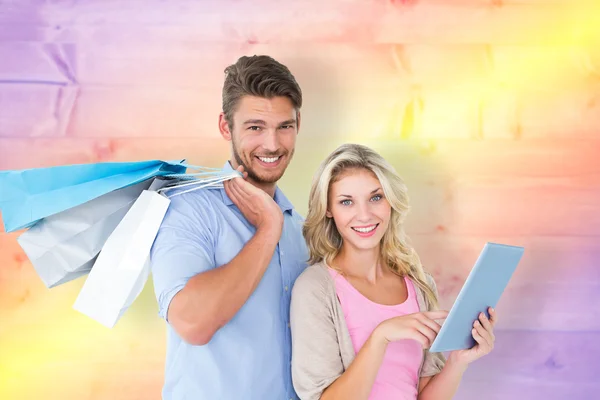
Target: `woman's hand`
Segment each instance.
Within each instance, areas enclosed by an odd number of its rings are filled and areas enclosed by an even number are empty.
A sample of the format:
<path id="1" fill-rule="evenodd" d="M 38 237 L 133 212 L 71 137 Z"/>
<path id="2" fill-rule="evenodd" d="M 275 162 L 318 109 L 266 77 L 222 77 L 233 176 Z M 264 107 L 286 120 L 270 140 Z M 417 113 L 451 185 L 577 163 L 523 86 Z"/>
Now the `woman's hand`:
<path id="1" fill-rule="evenodd" d="M 420 312 L 392 318 L 384 321 L 376 327 L 373 333 L 377 340 L 387 343 L 400 340 L 409 339 L 415 340 L 421 344 L 424 349 L 430 347 L 442 326 L 434 320 L 447 318 L 448 311 L 431 311 L 429 312 Z"/>
<path id="2" fill-rule="evenodd" d="M 494 309 L 490 307 L 488 310 L 490 316 L 489 320 L 484 313 L 480 313 L 479 319 L 474 322 L 472 332 L 473 337 L 477 343 L 477 344 L 470 349 L 453 351 L 449 354 L 448 361 L 452 363 L 465 366 L 482 357 L 490 353 L 494 349 L 495 336 L 493 332 L 494 327 L 497 322 L 497 314 Z"/>

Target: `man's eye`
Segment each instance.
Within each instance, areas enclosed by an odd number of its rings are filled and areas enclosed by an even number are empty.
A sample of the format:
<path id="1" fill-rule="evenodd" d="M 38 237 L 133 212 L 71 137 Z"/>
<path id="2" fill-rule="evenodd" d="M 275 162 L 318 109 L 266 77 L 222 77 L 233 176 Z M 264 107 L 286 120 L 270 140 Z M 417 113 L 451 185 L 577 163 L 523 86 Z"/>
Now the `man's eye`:
<path id="1" fill-rule="evenodd" d="M 247 129 L 257 131 L 261 129 L 259 126 L 251 126 Z"/>

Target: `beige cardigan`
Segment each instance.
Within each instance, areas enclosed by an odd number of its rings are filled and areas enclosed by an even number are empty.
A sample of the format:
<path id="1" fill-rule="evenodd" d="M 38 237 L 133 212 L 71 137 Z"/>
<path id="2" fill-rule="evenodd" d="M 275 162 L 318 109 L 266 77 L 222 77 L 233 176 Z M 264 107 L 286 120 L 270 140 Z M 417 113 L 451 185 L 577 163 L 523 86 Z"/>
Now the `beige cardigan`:
<path id="1" fill-rule="evenodd" d="M 307 268 L 297 279 L 292 290 L 290 317 L 292 340 L 292 377 L 295 390 L 301 400 L 318 400 L 326 388 L 330 385 L 349 367 L 355 356 L 354 350 L 341 306 L 336 293 L 334 282 L 324 263 L 318 263 Z M 440 372 L 444 365 L 445 359 L 442 353 L 433 353 L 425 350 L 419 373 L 420 377 L 432 376 Z M 421 311 L 428 311 L 429 307 L 421 290 L 415 285 L 418 301 Z M 435 283 L 432 277 L 427 275 L 429 285 L 436 291 Z"/>

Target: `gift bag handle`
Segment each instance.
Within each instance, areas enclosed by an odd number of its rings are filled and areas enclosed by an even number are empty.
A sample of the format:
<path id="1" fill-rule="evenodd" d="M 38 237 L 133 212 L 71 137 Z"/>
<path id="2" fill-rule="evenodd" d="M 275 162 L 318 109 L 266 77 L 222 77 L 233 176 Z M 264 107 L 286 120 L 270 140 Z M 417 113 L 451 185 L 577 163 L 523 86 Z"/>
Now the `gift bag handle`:
<path id="1" fill-rule="evenodd" d="M 177 184 L 159 189 L 156 191 L 162 194 L 169 198 L 182 194 L 191 192 L 202 188 L 220 186 L 224 181 L 243 176 L 239 171 L 233 171 L 229 173 L 224 173 L 219 169 L 219 173 L 209 173 L 187 174 L 172 174 L 167 177 L 176 177 L 183 178 L 191 176 L 203 176 L 212 175 L 212 178 L 200 179 L 190 179 L 184 183 Z M 177 188 L 187 187 L 192 186 L 189 189 L 169 195 L 163 192 Z"/>

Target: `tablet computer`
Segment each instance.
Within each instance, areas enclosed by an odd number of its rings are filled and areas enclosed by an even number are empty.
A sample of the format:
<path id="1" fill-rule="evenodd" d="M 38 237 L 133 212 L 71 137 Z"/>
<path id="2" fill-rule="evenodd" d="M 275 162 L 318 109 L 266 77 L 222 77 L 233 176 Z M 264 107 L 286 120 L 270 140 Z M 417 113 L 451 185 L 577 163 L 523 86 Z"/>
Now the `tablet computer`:
<path id="1" fill-rule="evenodd" d="M 441 352 L 466 349 L 473 347 L 476 343 L 472 335 L 473 324 L 478 318 L 479 313 L 483 312 L 489 318 L 488 307 L 495 308 L 497 303 L 506 287 L 523 255 L 524 247 L 513 246 L 487 242 L 484 247 L 455 301 L 437 336 L 429 350 L 433 352 Z"/>

